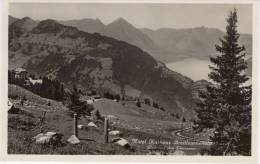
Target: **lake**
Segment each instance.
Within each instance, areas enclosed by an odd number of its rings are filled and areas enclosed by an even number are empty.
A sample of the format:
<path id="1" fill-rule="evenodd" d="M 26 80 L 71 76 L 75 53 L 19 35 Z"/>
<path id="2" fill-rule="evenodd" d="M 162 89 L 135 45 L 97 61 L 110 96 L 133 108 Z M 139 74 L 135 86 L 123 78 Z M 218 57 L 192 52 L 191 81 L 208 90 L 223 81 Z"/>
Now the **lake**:
<path id="1" fill-rule="evenodd" d="M 210 71 L 209 67 L 210 63 L 212 65 L 209 60 L 203 60 L 192 58 L 188 58 L 190 59 L 185 59 L 177 62 L 167 63 L 166 64 L 167 67 L 172 70 L 188 77 L 195 81 L 204 79 L 205 80 L 209 80 L 208 75 Z"/>

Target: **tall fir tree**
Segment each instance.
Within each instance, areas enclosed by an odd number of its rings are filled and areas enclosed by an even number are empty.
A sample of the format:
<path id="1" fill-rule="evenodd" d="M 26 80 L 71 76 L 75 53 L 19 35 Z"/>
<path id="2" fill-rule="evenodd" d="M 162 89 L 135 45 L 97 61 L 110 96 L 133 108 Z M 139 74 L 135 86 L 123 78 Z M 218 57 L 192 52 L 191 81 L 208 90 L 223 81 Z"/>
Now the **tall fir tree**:
<path id="1" fill-rule="evenodd" d="M 69 114 L 72 118 L 75 112 L 76 113 L 78 118 L 82 117 L 81 116 L 85 117 L 87 115 L 91 115 L 91 111 L 95 110 L 94 109 L 93 105 L 88 104 L 84 101 L 80 100 L 80 91 L 76 86 L 76 85 L 73 86 L 73 90 L 71 94 L 70 95 L 70 102 L 68 106 L 69 110 Z"/>
<path id="2" fill-rule="evenodd" d="M 208 86 L 206 92 L 200 94 L 201 100 L 197 105 L 196 111 L 197 113 L 197 119 L 195 122 L 195 129 L 199 130 L 208 129 L 213 129 L 214 133 L 211 137 L 212 144 L 208 152 L 210 155 L 251 155 L 251 85 L 246 87 L 245 83 L 248 79 L 244 72 L 247 67 L 247 64 L 245 60 L 245 47 L 238 44 L 239 34 L 237 30 L 237 12 L 235 8 L 227 18 L 227 23 L 225 36 L 220 40 L 221 44 L 215 46 L 218 53 L 218 55 L 209 59 L 214 66 L 209 66 L 211 70 L 209 77 L 213 82 L 213 86 Z"/>

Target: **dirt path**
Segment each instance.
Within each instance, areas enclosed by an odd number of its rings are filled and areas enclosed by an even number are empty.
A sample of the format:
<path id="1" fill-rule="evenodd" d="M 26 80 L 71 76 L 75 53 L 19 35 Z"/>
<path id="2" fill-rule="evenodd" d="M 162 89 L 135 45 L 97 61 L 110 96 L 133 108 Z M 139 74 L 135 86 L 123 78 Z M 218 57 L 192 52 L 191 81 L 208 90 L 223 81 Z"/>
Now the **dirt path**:
<path id="1" fill-rule="evenodd" d="M 203 140 L 188 136 L 183 135 L 182 132 L 185 131 L 192 129 L 192 127 L 186 127 L 188 128 L 184 128 L 179 130 L 174 131 L 171 133 L 172 135 L 173 136 L 180 139 L 184 139 L 188 141 L 203 142 L 208 142 L 205 140 Z"/>
<path id="2" fill-rule="evenodd" d="M 187 136 L 182 135 L 181 132 L 191 129 L 193 127 L 187 127 L 189 128 L 185 128 L 180 130 L 173 131 L 172 134 L 171 132 L 172 136 L 178 137 L 176 138 L 191 140 L 191 139 L 194 140 L 194 138 Z"/>

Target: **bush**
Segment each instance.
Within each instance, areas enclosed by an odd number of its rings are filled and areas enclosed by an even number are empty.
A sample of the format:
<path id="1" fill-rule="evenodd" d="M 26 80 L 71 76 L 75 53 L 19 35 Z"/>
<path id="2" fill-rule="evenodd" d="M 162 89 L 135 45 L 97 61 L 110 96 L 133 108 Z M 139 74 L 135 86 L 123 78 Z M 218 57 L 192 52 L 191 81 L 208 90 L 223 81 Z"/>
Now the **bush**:
<path id="1" fill-rule="evenodd" d="M 164 107 L 160 107 L 161 112 L 162 111 L 165 111 Z"/>
<path id="2" fill-rule="evenodd" d="M 119 101 L 120 99 L 120 95 L 118 93 L 115 97 L 115 99 Z"/>
<path id="3" fill-rule="evenodd" d="M 104 93 L 104 97 L 108 99 L 114 100 L 114 95 L 109 92 L 105 92 L 107 93 Z"/>
<path id="4" fill-rule="evenodd" d="M 150 100 L 149 98 L 145 98 L 144 101 L 145 104 L 150 106 L 151 105 Z"/>
<path id="5" fill-rule="evenodd" d="M 139 99 L 138 99 L 136 103 L 136 106 L 140 108 L 141 107 L 141 103 Z"/>
<path id="6" fill-rule="evenodd" d="M 182 121 L 182 122 L 186 122 L 186 120 L 183 116 Z"/>
<path id="7" fill-rule="evenodd" d="M 158 109 L 159 107 L 158 103 L 154 102 L 153 103 L 153 107 Z"/>

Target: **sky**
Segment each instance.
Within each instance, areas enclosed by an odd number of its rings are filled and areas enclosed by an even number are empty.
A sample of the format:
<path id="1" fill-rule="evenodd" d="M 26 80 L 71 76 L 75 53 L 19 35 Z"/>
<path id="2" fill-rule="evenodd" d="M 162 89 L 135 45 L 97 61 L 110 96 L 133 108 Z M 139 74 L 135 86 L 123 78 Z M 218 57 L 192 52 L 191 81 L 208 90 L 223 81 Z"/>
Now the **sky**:
<path id="1" fill-rule="evenodd" d="M 216 28 L 225 31 L 226 22 L 226 18 L 232 8 L 236 8 L 238 12 L 238 31 L 241 33 L 247 33 L 252 34 L 252 5 L 248 4 L 139 4 L 111 4 L 77 3 L 10 3 L 9 8 L 9 15 L 19 18 L 22 18 L 28 16 L 36 20 L 52 19 L 59 20 L 65 20 L 89 18 L 99 18 L 104 24 L 108 24 L 120 17 L 122 17 L 137 28 L 149 28 L 155 30 L 161 28 L 187 28 L 200 27 L 202 26 Z"/>

